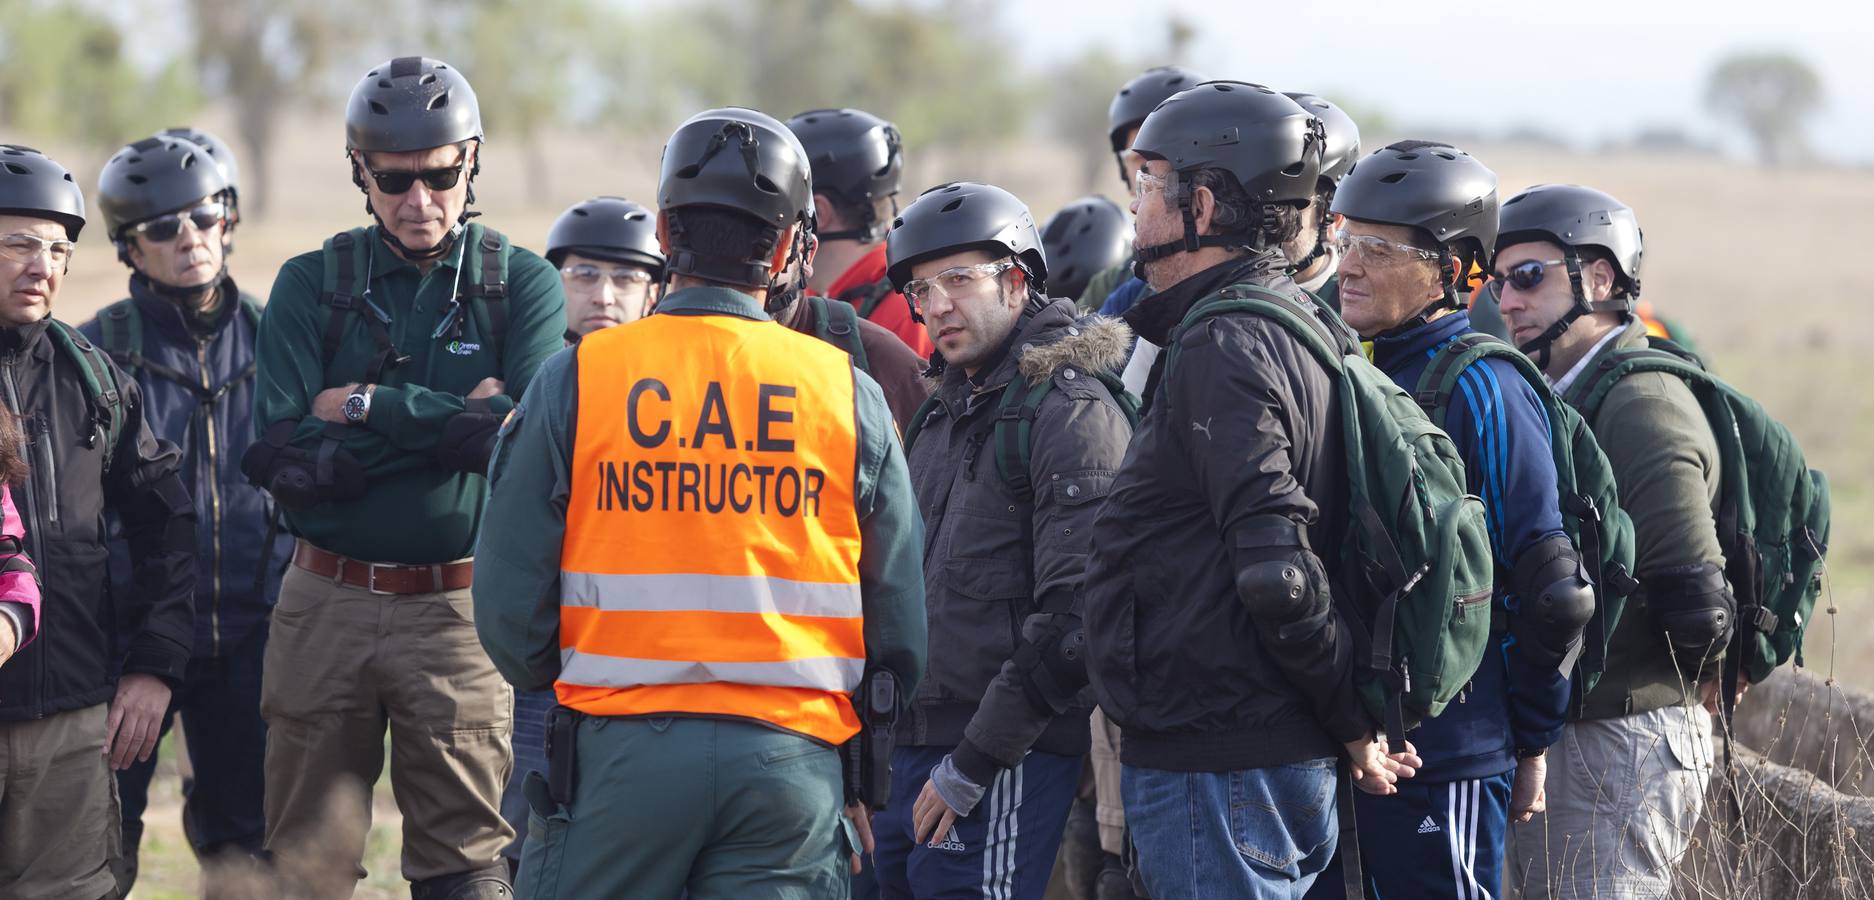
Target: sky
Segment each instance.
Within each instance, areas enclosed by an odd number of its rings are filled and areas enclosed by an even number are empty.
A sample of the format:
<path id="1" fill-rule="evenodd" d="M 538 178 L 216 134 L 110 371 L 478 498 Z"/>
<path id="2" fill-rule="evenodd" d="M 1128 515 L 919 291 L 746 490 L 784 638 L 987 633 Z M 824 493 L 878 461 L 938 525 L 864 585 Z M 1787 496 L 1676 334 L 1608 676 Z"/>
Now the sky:
<path id="1" fill-rule="evenodd" d="M 1334 100 L 1385 110 L 1396 125 L 1449 126 L 1495 134 L 1530 125 L 1586 147 L 1631 135 L 1644 127 L 1671 127 L 1739 153 L 1748 145 L 1704 107 L 1704 80 L 1719 58 L 1740 49 L 1795 52 L 1817 70 L 1825 89 L 1824 105 L 1808 132 L 1817 154 L 1842 163 L 1874 164 L 1874 2 L 1683 0 L 1581 0 L 1571 3 L 1502 2 L 1487 4 L 1367 0 L 1277 4 L 1239 0 L 1072 0 L 1005 0 L 995 5 L 1004 31 L 1021 43 L 1027 65 L 1044 68 L 1097 44 L 1123 57 L 1150 55 L 1152 62 L 1180 62 L 1211 75 L 1260 82 L 1285 90 L 1309 90 Z M 1188 60 L 1164 60 L 1166 23 L 1176 14 L 1199 27 Z"/>

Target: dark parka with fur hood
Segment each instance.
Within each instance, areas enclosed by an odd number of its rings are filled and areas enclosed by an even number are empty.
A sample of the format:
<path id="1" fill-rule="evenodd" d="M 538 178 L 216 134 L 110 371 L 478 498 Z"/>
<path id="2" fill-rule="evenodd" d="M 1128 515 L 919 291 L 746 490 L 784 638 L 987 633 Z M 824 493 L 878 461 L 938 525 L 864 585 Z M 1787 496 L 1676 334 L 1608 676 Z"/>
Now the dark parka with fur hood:
<path id="1" fill-rule="evenodd" d="M 1033 700 L 1015 656 L 1020 641 L 1041 642 L 1050 634 L 1079 628 L 1079 592 L 1087 564 L 1092 521 L 1123 459 L 1132 429 L 1107 387 L 1091 372 L 1116 369 L 1124 360 L 1131 332 L 1117 320 L 1095 316 L 1081 319 L 1073 300 L 1031 302 L 1000 357 L 971 380 L 959 367 L 945 372 L 908 455 L 911 477 L 926 526 L 924 557 L 931 662 L 908 715 L 901 718 L 896 737 L 901 746 L 953 746 L 956 768 L 978 784 L 987 784 L 998 769 L 1015 766 L 1029 749 L 1074 756 L 1088 750 L 1091 695 L 1085 690 L 1058 716 Z M 1041 403 L 1030 434 L 1032 500 L 1020 500 L 999 474 L 990 437 L 1003 389 L 1024 390 L 1046 379 L 1055 383 Z"/>

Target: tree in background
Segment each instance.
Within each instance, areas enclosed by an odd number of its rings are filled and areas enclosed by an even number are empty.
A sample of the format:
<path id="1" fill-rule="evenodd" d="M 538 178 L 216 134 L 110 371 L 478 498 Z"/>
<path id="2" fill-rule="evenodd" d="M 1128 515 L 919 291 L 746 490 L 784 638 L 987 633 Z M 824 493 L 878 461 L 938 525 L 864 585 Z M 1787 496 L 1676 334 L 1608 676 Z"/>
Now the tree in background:
<path id="1" fill-rule="evenodd" d="M 1707 106 L 1718 115 L 1735 121 L 1748 133 L 1763 164 L 1775 166 L 1803 159 L 1808 155 L 1805 123 L 1822 105 L 1823 89 L 1819 75 L 1804 61 L 1793 54 L 1778 52 L 1737 53 L 1721 61 L 1709 76 L 1705 96 Z"/>
<path id="2" fill-rule="evenodd" d="M 119 27 L 100 10 L 81 4 L 50 5 L 22 0 L 0 0 L 0 105 L 0 128 L 15 142 L 72 141 L 103 153 L 153 132 L 195 108 L 197 99 L 189 67 L 179 58 L 168 61 L 153 72 L 144 72 L 130 59 Z"/>

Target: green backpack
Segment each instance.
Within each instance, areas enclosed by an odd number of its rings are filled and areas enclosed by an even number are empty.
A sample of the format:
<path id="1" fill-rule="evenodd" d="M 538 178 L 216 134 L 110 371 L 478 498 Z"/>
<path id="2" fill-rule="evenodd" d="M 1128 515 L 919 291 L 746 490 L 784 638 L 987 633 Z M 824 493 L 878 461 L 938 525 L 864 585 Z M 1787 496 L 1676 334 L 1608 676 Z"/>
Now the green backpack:
<path id="1" fill-rule="evenodd" d="M 882 278 L 873 283 L 849 289 L 836 298 L 854 308 L 861 318 L 870 318 L 873 314 L 894 291 L 889 278 Z"/>
<path id="2" fill-rule="evenodd" d="M 1175 370 L 1183 333 L 1208 318 L 1242 312 L 1274 321 L 1295 336 L 1333 376 L 1340 401 L 1348 486 L 1348 527 L 1338 560 L 1323 560 L 1349 596 L 1336 595 L 1350 624 L 1365 630 L 1357 649 L 1356 685 L 1369 712 L 1383 724 L 1394 747 L 1401 748 L 1405 733 L 1424 719 L 1438 715 L 1472 678 L 1490 644 L 1493 561 L 1482 502 L 1466 492 L 1465 467 L 1451 439 L 1428 419 L 1420 407 L 1346 340 L 1346 333 L 1321 318 L 1327 307 L 1304 298 L 1292 298 L 1254 285 L 1238 284 L 1192 307 L 1169 342 L 1164 378 Z"/>
<path id="3" fill-rule="evenodd" d="M 81 375 L 91 420 L 85 443 L 86 448 L 96 448 L 100 439 L 104 442 L 102 468 L 107 473 L 111 470 L 113 454 L 126 424 L 127 416 L 117 372 L 105 352 L 93 344 L 75 329 L 58 320 L 51 320 L 46 334 L 60 351 L 75 363 Z"/>
<path id="4" fill-rule="evenodd" d="M 1539 397 L 1546 410 L 1557 477 L 1562 526 L 1589 569 L 1596 591 L 1595 610 L 1587 625 L 1582 651 L 1573 671 L 1577 703 L 1593 689 L 1604 671 L 1608 641 L 1622 616 L 1627 600 L 1638 585 L 1632 576 L 1636 539 L 1631 519 L 1619 505 L 1618 488 L 1609 462 L 1580 413 L 1557 397 L 1543 375 L 1526 356 L 1496 337 L 1476 332 L 1461 335 L 1444 344 L 1422 374 L 1414 395 L 1434 423 L 1444 423 L 1461 375 L 1473 364 L 1492 357 L 1511 363 Z"/>
<path id="5" fill-rule="evenodd" d="M 868 355 L 864 348 L 858 325 L 860 314 L 850 303 L 809 295 L 805 299 L 814 318 L 814 335 L 821 340 L 846 351 L 857 369 L 870 374 Z"/>
<path id="6" fill-rule="evenodd" d="M 1656 336 L 1645 347 L 1612 351 L 1571 387 L 1566 396 L 1591 421 L 1615 385 L 1628 374 L 1659 371 L 1682 379 L 1696 396 L 1716 438 L 1720 459 L 1718 534 L 1726 562 L 1726 575 L 1736 598 L 1738 627 L 1724 665 L 1726 709 L 1739 671 L 1756 684 L 1791 657 L 1802 667 L 1802 639 L 1819 592 L 1830 531 L 1830 490 L 1824 474 L 1808 467 L 1795 437 L 1758 403 L 1708 372 L 1690 352 Z"/>

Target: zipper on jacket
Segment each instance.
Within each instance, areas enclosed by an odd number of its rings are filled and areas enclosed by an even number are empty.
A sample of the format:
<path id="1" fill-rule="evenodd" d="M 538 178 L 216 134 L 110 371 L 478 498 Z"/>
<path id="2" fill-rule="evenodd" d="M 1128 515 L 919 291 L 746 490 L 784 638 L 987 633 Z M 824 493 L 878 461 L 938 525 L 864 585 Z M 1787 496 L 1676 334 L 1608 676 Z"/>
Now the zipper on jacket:
<path id="1" fill-rule="evenodd" d="M 221 535 L 222 515 L 219 484 L 218 445 L 214 400 L 205 400 L 197 405 L 203 419 L 207 464 L 206 478 L 211 535 L 212 560 L 210 624 L 211 628 L 211 655 L 220 656 L 220 633 L 219 610 L 222 592 L 222 576 L 223 556 Z M 203 390 L 207 392 L 212 391 L 208 373 L 207 341 L 197 341 L 198 372 Z"/>
<path id="2" fill-rule="evenodd" d="M 31 521 L 25 523 L 27 528 L 26 538 L 35 568 L 35 576 L 43 587 L 43 568 L 47 563 L 43 548 L 43 512 L 36 487 L 40 460 L 32 459 L 35 454 L 44 455 L 39 452 L 39 442 L 33 439 L 24 449 L 33 472 L 25 481 L 26 501 L 31 510 Z M 8 408 L 25 423 L 15 372 L 20 356 L 18 352 L 8 352 L 0 363 L 0 377 L 3 381 Z M 44 699 L 46 687 L 48 653 L 42 648 L 36 655 L 35 684 L 38 694 L 31 699 L 31 714 L 34 719 L 44 718 Z M 40 623 L 44 628 L 45 618 L 42 612 Z"/>

